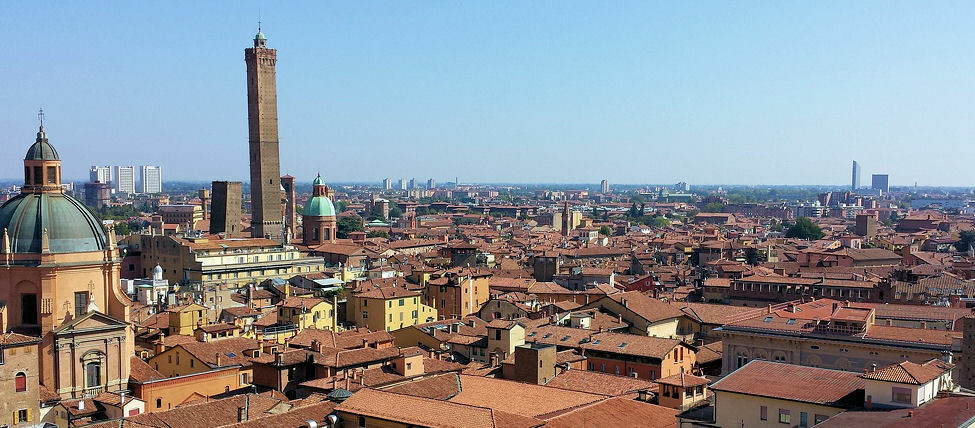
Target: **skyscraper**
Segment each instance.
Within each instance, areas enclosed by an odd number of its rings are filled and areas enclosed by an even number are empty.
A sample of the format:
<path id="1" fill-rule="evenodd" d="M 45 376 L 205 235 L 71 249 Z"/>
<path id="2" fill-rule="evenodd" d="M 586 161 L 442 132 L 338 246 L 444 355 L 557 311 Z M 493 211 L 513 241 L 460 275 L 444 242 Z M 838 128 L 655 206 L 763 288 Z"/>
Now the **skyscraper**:
<path id="1" fill-rule="evenodd" d="M 886 174 L 872 174 L 872 184 L 871 188 L 877 190 L 881 190 L 884 194 L 889 193 L 889 176 Z"/>
<path id="2" fill-rule="evenodd" d="M 605 194 L 609 193 L 610 188 L 609 186 L 609 182 L 605 179 L 601 181 L 600 189 L 601 193 Z"/>
<path id="3" fill-rule="evenodd" d="M 850 190 L 856 191 L 860 186 L 860 166 L 857 161 L 853 161 L 852 178 L 852 189 Z"/>
<path id="4" fill-rule="evenodd" d="M 427 188 L 430 189 L 434 189 L 436 186 L 436 181 L 432 178 L 431 178 L 427 180 Z"/>
<path id="5" fill-rule="evenodd" d="M 145 165 L 140 167 L 140 176 L 139 189 L 141 193 L 150 194 L 161 193 L 162 189 L 161 182 L 161 168 L 158 166 L 151 166 Z"/>
<path id="6" fill-rule="evenodd" d="M 124 195 L 127 194 L 132 194 L 136 193 L 135 166 L 115 166 L 115 186 L 117 193 Z"/>
<path id="7" fill-rule="evenodd" d="M 385 178 L 383 181 L 383 189 L 386 190 L 391 190 L 391 181 L 389 178 Z"/>
<path id="8" fill-rule="evenodd" d="M 416 180 L 415 178 L 411 178 L 409 181 L 408 189 L 412 190 L 417 188 Z"/>
<path id="9" fill-rule="evenodd" d="M 90 177 L 89 181 L 91 182 L 110 183 L 112 180 L 112 168 L 109 166 L 92 166 L 90 170 Z"/>
<path id="10" fill-rule="evenodd" d="M 252 215 L 252 237 L 267 237 L 279 240 L 283 233 L 280 174 L 275 72 L 276 60 L 276 50 L 267 48 L 265 35 L 259 30 L 253 41 L 255 46 L 245 49 L 245 57 L 247 76 L 250 176 Z"/>
<path id="11" fill-rule="evenodd" d="M 400 190 L 407 190 L 407 185 L 405 180 L 401 178 L 401 179 L 398 180 L 398 186 Z"/>

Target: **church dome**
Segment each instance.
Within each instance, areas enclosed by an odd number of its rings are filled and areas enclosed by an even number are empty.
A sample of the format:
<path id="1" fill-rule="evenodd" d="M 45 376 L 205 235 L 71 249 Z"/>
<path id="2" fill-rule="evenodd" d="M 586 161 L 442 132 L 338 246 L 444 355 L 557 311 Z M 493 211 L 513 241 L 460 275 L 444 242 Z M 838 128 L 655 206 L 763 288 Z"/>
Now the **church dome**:
<path id="1" fill-rule="evenodd" d="M 71 197 L 61 193 L 22 193 L 0 206 L 0 231 L 6 230 L 10 240 L 11 253 L 41 253 L 44 230 L 47 229 L 50 253 L 68 253 L 98 251 L 106 249 L 106 236 L 99 222 L 82 203 Z"/>
<path id="2" fill-rule="evenodd" d="M 49 144 L 43 126 L 42 126 L 37 134 L 37 140 L 31 146 L 27 152 L 24 160 L 60 160 L 57 152 L 51 144 Z"/>
<path id="3" fill-rule="evenodd" d="M 303 216 L 321 217 L 328 216 L 335 216 L 335 209 L 333 204 L 327 196 L 321 195 L 310 197 L 303 210 Z"/>

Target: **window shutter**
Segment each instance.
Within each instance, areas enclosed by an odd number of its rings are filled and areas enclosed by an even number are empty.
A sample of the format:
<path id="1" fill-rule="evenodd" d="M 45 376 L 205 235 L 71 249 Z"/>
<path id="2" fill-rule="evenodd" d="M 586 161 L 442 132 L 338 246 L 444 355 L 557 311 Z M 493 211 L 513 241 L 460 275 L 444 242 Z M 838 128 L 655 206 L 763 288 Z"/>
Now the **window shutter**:
<path id="1" fill-rule="evenodd" d="M 26 376 L 24 375 L 18 375 L 15 379 L 15 391 L 18 392 L 26 391 Z"/>
<path id="2" fill-rule="evenodd" d="M 32 409 L 28 408 L 27 411 L 27 422 L 29 422 L 33 421 L 32 414 Z"/>

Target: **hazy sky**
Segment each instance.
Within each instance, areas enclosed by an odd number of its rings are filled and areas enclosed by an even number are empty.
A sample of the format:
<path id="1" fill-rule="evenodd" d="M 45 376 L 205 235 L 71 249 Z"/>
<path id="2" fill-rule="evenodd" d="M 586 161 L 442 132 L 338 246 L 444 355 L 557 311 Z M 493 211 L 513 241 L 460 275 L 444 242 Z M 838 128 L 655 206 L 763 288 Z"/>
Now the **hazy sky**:
<path id="1" fill-rule="evenodd" d="M 973 185 L 975 175 L 975 2 L 739 2 L 492 1 L 292 2 L 59 2 L 7 1 L 0 4 L 3 56 L 0 62 L 0 177 L 20 177 L 21 160 L 37 129 L 36 109 L 44 107 L 49 138 L 62 155 L 66 177 L 83 178 L 91 164 L 161 164 L 165 180 L 248 179 L 244 48 L 251 45 L 260 12 L 269 47 L 278 49 L 278 93 L 282 172 L 309 182 L 319 170 L 331 182 L 378 181 L 385 177 L 489 182 L 612 183 L 849 184 L 852 159 L 862 163 L 862 183 L 869 184 L 870 173 L 890 173 L 892 184 Z"/>

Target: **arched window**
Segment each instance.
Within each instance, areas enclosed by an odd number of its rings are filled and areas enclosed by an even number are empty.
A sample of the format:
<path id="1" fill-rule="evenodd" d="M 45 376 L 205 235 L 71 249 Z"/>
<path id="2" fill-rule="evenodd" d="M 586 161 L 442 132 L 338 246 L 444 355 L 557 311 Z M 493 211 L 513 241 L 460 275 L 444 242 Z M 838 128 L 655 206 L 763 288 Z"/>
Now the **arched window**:
<path id="1" fill-rule="evenodd" d="M 15 375 L 15 392 L 25 392 L 27 389 L 27 384 L 26 373 L 20 372 Z"/>

